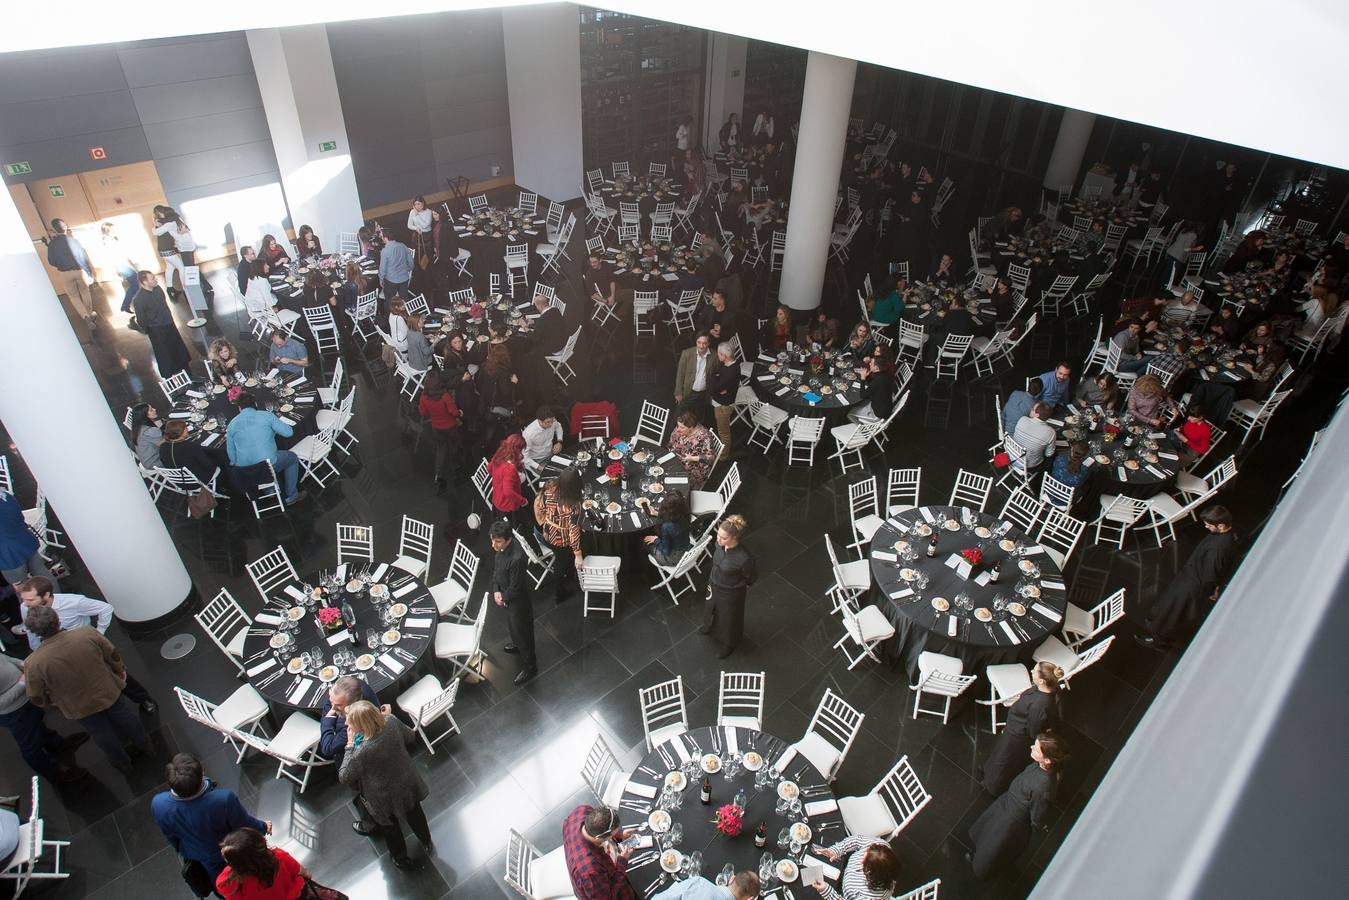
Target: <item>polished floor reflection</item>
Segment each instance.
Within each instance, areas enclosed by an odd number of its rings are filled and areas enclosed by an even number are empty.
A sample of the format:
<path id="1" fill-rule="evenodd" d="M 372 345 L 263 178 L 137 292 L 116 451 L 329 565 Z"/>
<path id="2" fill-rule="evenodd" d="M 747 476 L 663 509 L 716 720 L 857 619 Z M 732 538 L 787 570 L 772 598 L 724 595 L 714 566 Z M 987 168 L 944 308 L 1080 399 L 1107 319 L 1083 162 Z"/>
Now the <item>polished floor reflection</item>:
<path id="1" fill-rule="evenodd" d="M 415 756 L 433 790 L 425 805 L 437 847 L 421 871 L 396 870 L 380 842 L 353 834 L 347 796 L 330 768 L 319 772 L 303 796 L 260 758 L 236 766 L 232 751 L 183 715 L 171 698 L 174 684 L 217 700 L 237 687 L 233 668 L 188 619 L 156 634 L 131 636 L 118 624 L 110 632 L 131 667 L 159 698 L 162 710 L 152 720 L 156 753 L 127 778 L 108 766 L 90 744 L 79 755 L 94 776 L 68 788 L 42 787 L 48 836 L 71 840 L 69 881 L 32 890 L 32 896 L 122 898 L 187 896 L 176 859 L 149 816 L 149 799 L 162 786 L 161 762 L 179 749 L 201 754 L 211 778 L 237 791 L 253 813 L 275 821 L 277 840 L 311 869 L 316 879 L 358 898 L 510 897 L 502 880 L 506 830 L 517 827 L 546 852 L 560 843 L 559 824 L 571 806 L 590 799 L 578 772 L 593 735 L 604 733 L 628 765 L 642 755 L 637 689 L 679 673 L 684 679 L 692 722 L 707 723 L 713 715 L 720 669 L 767 672 L 766 729 L 781 736 L 798 737 L 826 686 L 866 712 L 866 721 L 835 785 L 840 794 L 864 793 L 904 753 L 934 798 L 895 842 L 908 886 L 940 876 L 943 897 L 1025 897 L 1173 665 L 1176 655 L 1144 650 L 1130 639 L 1144 604 L 1173 573 L 1201 532 L 1195 523 L 1180 528 L 1180 542 L 1157 551 L 1130 539 L 1122 553 L 1084 545 L 1072 575 L 1074 587 L 1096 597 L 1127 587 L 1130 613 L 1105 661 L 1074 684 L 1064 703 L 1072 757 L 1050 831 L 1037 836 L 1017 872 L 990 883 L 975 883 L 965 860 L 968 827 L 990 802 L 972 776 L 990 747 L 986 713 L 967 694 L 950 723 L 910 719 L 911 696 L 902 673 L 865 663 L 851 672 L 832 645 L 842 632 L 822 598 L 829 579 L 822 535 L 848 532 L 846 480 L 824 465 L 787 469 L 780 452 L 738 455 L 746 481 L 735 505 L 751 522 L 747 545 L 759 560 L 762 578 L 750 593 L 746 641 L 729 660 L 718 661 L 712 644 L 697 632 L 699 604 L 651 593 L 651 572 L 626 564 L 616 618 L 582 618 L 579 598 L 536 606 L 540 677 L 517 688 L 503 619 L 488 615 L 486 681 L 464 686 L 454 711 L 463 733 Z M 392 554 L 403 513 L 437 524 L 434 577 L 442 576 L 474 501 L 466 482 L 437 497 L 431 478 L 431 447 L 419 446 L 377 357 L 351 367 L 358 389 L 354 430 L 361 442 L 340 479 L 281 518 L 259 523 L 239 510 L 202 524 L 168 516 L 176 540 L 202 594 L 227 586 L 253 610 L 259 605 L 242 565 L 281 542 L 302 572 L 333 564 L 335 522 L 372 524 L 380 554 Z M 937 384 L 921 373 L 887 451 L 867 461 L 879 473 L 890 465 L 923 466 L 923 501 L 945 500 L 957 467 L 981 470 L 994 434 L 993 401 L 1024 374 L 1045 371 L 1061 356 L 1080 361 L 1094 323 L 1054 321 L 1018 362 L 1017 375 Z M 1241 474 L 1222 500 L 1234 510 L 1243 536 L 1256 529 L 1342 390 L 1342 358 L 1330 357 L 1315 382 L 1299 380 L 1299 393 L 1256 448 L 1241 455 Z M 669 349 L 638 348 L 635 361 L 621 339 L 613 357 L 590 354 L 581 378 L 619 401 L 625 427 L 633 427 L 643 396 L 666 402 L 674 361 Z M 76 324 L 116 414 L 154 382 L 144 336 L 125 330 L 116 314 L 93 338 Z M 222 288 L 207 335 L 238 336 L 240 314 Z M 11 740 L 2 739 L 4 793 L 19 793 L 27 773 Z M 198 635 L 197 648 L 185 660 L 166 662 L 157 653 L 164 638 L 183 631 Z M 32 482 L 17 464 L 20 498 L 31 502 Z M 73 729 L 53 712 L 48 719 L 63 732 Z M 199 352 L 204 335 L 183 330 Z M 475 552 L 491 553 L 481 536 Z"/>

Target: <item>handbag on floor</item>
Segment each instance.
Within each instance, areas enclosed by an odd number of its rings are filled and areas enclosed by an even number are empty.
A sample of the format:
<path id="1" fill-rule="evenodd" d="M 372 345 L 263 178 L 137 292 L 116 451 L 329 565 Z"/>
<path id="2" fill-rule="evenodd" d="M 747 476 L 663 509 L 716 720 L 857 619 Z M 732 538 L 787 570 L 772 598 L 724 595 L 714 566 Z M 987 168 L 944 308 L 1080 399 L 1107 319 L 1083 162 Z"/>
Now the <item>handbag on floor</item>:
<path id="1" fill-rule="evenodd" d="M 335 889 L 319 885 L 310 878 L 306 878 L 302 889 L 297 900 L 349 900 L 348 896 Z"/>

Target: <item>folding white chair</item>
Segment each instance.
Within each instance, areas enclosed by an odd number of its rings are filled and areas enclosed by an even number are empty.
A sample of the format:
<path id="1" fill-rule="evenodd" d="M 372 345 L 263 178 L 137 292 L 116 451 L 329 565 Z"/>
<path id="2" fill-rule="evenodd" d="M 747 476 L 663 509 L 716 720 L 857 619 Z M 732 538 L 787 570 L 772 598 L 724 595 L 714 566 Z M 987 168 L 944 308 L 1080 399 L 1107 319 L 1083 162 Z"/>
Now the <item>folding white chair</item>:
<path id="1" fill-rule="evenodd" d="M 616 601 L 621 558 L 616 556 L 604 556 L 593 554 L 584 558 L 581 565 L 577 569 L 577 576 L 580 587 L 583 592 L 583 617 L 588 617 L 589 611 L 607 612 L 612 619 L 616 614 Z M 592 605 L 590 599 L 591 594 L 608 594 L 608 603 L 604 605 L 597 604 Z"/>
<path id="2" fill-rule="evenodd" d="M 792 416 L 788 423 L 787 438 L 787 465 L 803 462 L 813 467 L 815 451 L 822 437 L 825 419 L 816 417 Z"/>
<path id="3" fill-rule="evenodd" d="M 1021 293 L 1027 293 L 1031 273 L 1029 267 L 1020 265 L 1012 262 L 1008 267 L 1008 271 L 1007 275 L 1009 286 L 1015 291 Z"/>
<path id="4" fill-rule="evenodd" d="M 674 604 L 678 605 L 678 598 L 686 591 L 696 591 L 697 587 L 693 579 L 693 572 L 708 549 L 712 538 L 712 534 L 707 534 L 687 550 L 672 567 L 660 563 L 652 556 L 647 557 L 660 575 L 659 582 L 651 587 L 653 591 L 664 587 L 670 595 Z M 681 577 L 688 583 L 676 590 L 675 585 Z"/>
<path id="5" fill-rule="evenodd" d="M 634 291 L 633 298 L 633 319 L 634 333 L 636 337 L 646 336 L 655 337 L 655 323 L 649 316 L 660 303 L 658 291 Z"/>
<path id="6" fill-rule="evenodd" d="M 275 736 L 269 739 L 242 732 L 235 732 L 235 738 L 278 761 L 277 778 L 285 777 L 299 786 L 299 793 L 303 793 L 314 768 L 333 764 L 332 760 L 318 756 L 318 746 L 321 735 L 320 723 L 302 712 L 294 712 L 285 721 Z M 293 766 L 304 771 L 300 777 L 288 770 Z"/>
<path id="7" fill-rule="evenodd" d="M 434 526 L 403 515 L 398 555 L 393 563 L 394 567 L 409 573 L 418 578 L 424 578 L 429 570 L 432 553 Z"/>
<path id="8" fill-rule="evenodd" d="M 925 326 L 902 319 L 899 322 L 898 348 L 897 355 L 898 361 L 907 363 L 916 367 L 921 361 L 922 352 L 927 340 Z"/>
<path id="9" fill-rule="evenodd" d="M 269 712 L 267 700 L 248 683 L 236 689 L 223 703 L 216 704 L 175 685 L 174 690 L 184 711 L 189 718 L 222 734 L 222 742 L 229 742 L 237 752 L 236 763 L 241 762 L 250 745 L 236 737 L 240 733 L 264 737 L 257 734 L 262 722 Z M 273 665 L 280 665 L 273 660 Z"/>
<path id="10" fill-rule="evenodd" d="M 834 780 L 859 731 L 865 715 L 853 707 L 830 689 L 826 689 L 802 738 L 790 746 L 815 766 L 830 783 Z"/>
<path id="11" fill-rule="evenodd" d="M 644 399 L 639 419 L 638 425 L 633 437 L 633 443 L 648 443 L 655 447 L 663 447 L 665 432 L 670 414 L 669 410 Z"/>
<path id="12" fill-rule="evenodd" d="M 517 209 L 526 216 L 533 217 L 537 215 L 537 205 L 538 197 L 537 193 L 521 190 L 518 193 Z"/>
<path id="13" fill-rule="evenodd" d="M 1038 306 L 1041 313 L 1047 316 L 1055 316 L 1059 315 L 1062 302 L 1068 295 L 1078 280 L 1078 276 L 1058 275 L 1047 289 L 1043 291 L 1038 302 Z"/>
<path id="14" fill-rule="evenodd" d="M 527 573 L 533 582 L 536 591 L 551 571 L 551 562 L 553 555 L 553 551 L 545 545 L 538 549 L 517 530 L 513 529 L 514 539 L 525 553 L 527 560 Z"/>
<path id="15" fill-rule="evenodd" d="M 1026 665 L 1018 663 L 988 665 L 985 670 L 985 676 L 989 684 L 989 700 L 975 700 L 978 705 L 988 706 L 990 711 L 990 731 L 996 734 L 1003 723 L 999 721 L 998 707 L 1010 707 L 1022 693 L 1034 686 Z"/>
<path id="16" fill-rule="evenodd" d="M 737 727 L 755 731 L 762 731 L 765 687 L 765 673 L 736 673 L 721 671 L 719 681 L 717 727 Z"/>
<path id="17" fill-rule="evenodd" d="M 378 314 L 379 292 L 377 289 L 358 296 L 355 308 L 347 311 L 347 315 L 352 321 L 353 330 L 363 341 L 367 341 L 374 336 L 374 323 Z M 366 327 L 372 328 L 371 332 L 367 333 Z"/>
<path id="18" fill-rule="evenodd" d="M 475 683 L 482 676 L 478 670 L 482 659 L 487 657 L 487 652 L 481 648 L 481 639 L 488 608 L 492 603 L 490 594 L 484 593 L 476 616 L 465 621 L 437 623 L 433 644 L 434 652 L 438 659 L 447 660 L 454 668 L 457 677 L 462 676 Z"/>
<path id="19" fill-rule="evenodd" d="M 302 471 L 302 477 L 310 478 L 317 482 L 321 488 L 325 486 L 328 477 L 340 477 L 340 471 L 331 460 L 331 452 L 335 442 L 335 432 L 331 429 L 322 429 L 316 434 L 306 436 L 292 446 L 291 450 L 298 457 Z M 325 478 L 325 466 L 328 474 Z"/>
<path id="20" fill-rule="evenodd" d="M 270 461 L 263 461 L 268 473 L 268 479 L 250 487 L 246 494 L 257 518 L 262 519 L 265 515 L 275 512 L 286 513 L 286 508 L 279 481 Z"/>
<path id="21" fill-rule="evenodd" d="M 639 703 L 641 710 L 647 751 L 650 752 L 666 741 L 688 731 L 686 706 L 681 675 L 652 686 L 639 689 Z"/>
<path id="22" fill-rule="evenodd" d="M 559 846 L 545 855 L 513 827 L 509 831 L 504 882 L 527 900 L 574 900 L 572 883 L 563 848 Z"/>
<path id="23" fill-rule="evenodd" d="M 769 248 L 770 272 L 781 271 L 785 255 L 786 237 L 785 232 L 774 230 L 772 234 Z"/>
<path id="24" fill-rule="evenodd" d="M 439 616 L 449 616 L 458 615 L 465 606 L 471 594 L 480 562 L 479 558 L 461 540 L 457 540 L 453 551 L 451 564 L 445 580 L 431 587 L 429 592 L 435 602 Z"/>
<path id="25" fill-rule="evenodd" d="M 877 495 L 877 484 L 875 475 L 861 481 L 848 485 L 849 509 L 853 540 L 848 546 L 849 549 L 856 549 L 861 556 L 866 556 L 861 545 L 868 544 L 875 533 L 884 523 L 884 519 L 881 515 Z"/>
<path id="26" fill-rule="evenodd" d="M 901 895 L 896 895 L 893 900 L 938 900 L 941 879 L 937 878 L 928 882 Z"/>
<path id="27" fill-rule="evenodd" d="M 1006 346 L 1012 339 L 1012 332 L 1007 329 L 997 329 L 991 337 L 974 337 L 970 344 L 970 364 L 974 369 L 976 378 L 994 374 L 996 361 L 1004 356 Z"/>
<path id="28" fill-rule="evenodd" d="M 839 589 L 836 594 L 836 607 L 841 616 L 845 634 L 833 645 L 841 651 L 849 661 L 848 669 L 851 670 L 864 659 L 869 659 L 879 664 L 881 660 L 874 650 L 879 644 L 895 636 L 895 628 L 881 609 L 874 605 L 859 606 L 858 595 L 846 589 Z M 849 644 L 856 647 L 855 653 L 851 650 Z"/>
<path id="29" fill-rule="evenodd" d="M 70 841 L 52 840 L 45 838 L 45 823 L 40 814 L 39 777 L 34 775 L 31 779 L 30 795 L 31 799 L 29 819 L 18 826 L 16 847 L 0 872 L 0 880 L 14 881 L 13 898 L 19 897 L 31 881 L 61 880 L 69 877 L 71 873 L 62 871 L 62 849 L 71 845 Z M 39 865 L 48 848 L 53 850 L 52 866 L 51 870 L 39 870 Z"/>
<path id="30" fill-rule="evenodd" d="M 314 338 L 316 346 L 320 355 L 331 354 L 337 354 L 341 352 L 340 338 L 331 307 L 324 305 L 316 307 L 303 307 L 304 318 Z"/>
<path id="31" fill-rule="evenodd" d="M 867 795 L 860 797 L 842 797 L 837 801 L 847 834 L 873 836 L 892 841 L 933 798 L 925 789 L 905 755 L 900 758 L 895 765 Z"/>
<path id="32" fill-rule="evenodd" d="M 299 576 L 283 547 L 278 546 L 276 549 L 253 561 L 246 564 L 245 568 L 254 586 L 265 604 L 268 600 L 271 592 L 290 582 L 299 582 Z"/>
<path id="33" fill-rule="evenodd" d="M 178 392 L 184 390 L 191 384 L 193 379 L 191 374 L 186 368 L 159 381 L 159 385 L 166 397 L 171 401 L 175 399 Z"/>
<path id="34" fill-rule="evenodd" d="M 677 334 L 682 334 L 686 331 L 692 332 L 696 330 L 693 317 L 697 310 L 698 304 L 702 297 L 702 291 L 698 289 L 682 291 L 678 301 L 667 300 L 666 303 L 670 310 L 671 320 L 676 329 Z"/>
<path id="35" fill-rule="evenodd" d="M 980 512 L 984 511 L 993 483 L 993 477 L 979 475 L 960 468 L 957 474 L 947 506 L 967 506 L 975 508 Z"/>
<path id="36" fill-rule="evenodd" d="M 853 423 L 852 422 L 830 428 L 830 433 L 835 443 L 835 452 L 829 456 L 829 460 L 838 460 L 844 475 L 854 466 L 861 468 L 865 466 L 861 451 L 883 430 L 884 422 L 869 422 Z"/>
<path id="37" fill-rule="evenodd" d="M 1240 442 L 1243 446 L 1253 433 L 1258 432 L 1258 439 L 1262 439 L 1267 424 L 1279 407 L 1292 393 L 1292 388 L 1273 392 L 1261 403 L 1248 399 L 1239 400 L 1234 403 L 1227 421 L 1228 425 L 1246 429 Z"/>
<path id="38" fill-rule="evenodd" d="M 469 196 L 468 200 L 470 211 L 475 215 L 483 213 L 488 210 L 490 205 L 485 193 Z"/>
<path id="39" fill-rule="evenodd" d="M 912 718 L 917 719 L 920 713 L 941 717 L 944 725 L 948 723 L 952 700 L 962 695 L 977 679 L 976 674 L 964 675 L 962 661 L 955 657 L 925 651 L 920 654 L 918 662 L 919 677 L 917 683 L 910 687 L 915 692 Z M 942 710 L 924 709 L 922 705 L 924 693 L 940 697 L 943 702 Z"/>
<path id="40" fill-rule="evenodd" d="M 937 378 L 949 377 L 953 380 L 958 379 L 960 365 L 973 340 L 973 335 L 962 335 L 948 334 L 938 350 L 935 360 Z"/>
<path id="41" fill-rule="evenodd" d="M 584 762 L 581 773 L 583 779 L 599 803 L 609 807 L 617 807 L 621 800 L 631 773 L 623 770 L 616 757 L 602 734 L 597 734 Z"/>
<path id="42" fill-rule="evenodd" d="M 351 562 L 371 563 L 374 559 L 374 548 L 373 527 L 364 525 L 345 525 L 337 522 L 336 527 L 337 551 L 337 563 L 341 565 Z"/>
<path id="43" fill-rule="evenodd" d="M 1100 512 L 1096 520 L 1095 542 L 1100 544 L 1103 535 L 1119 549 L 1123 548 L 1124 539 L 1127 533 L 1148 511 L 1150 501 L 1121 495 L 1104 494 L 1100 499 Z"/>
<path id="44" fill-rule="evenodd" d="M 1062 628 L 1063 640 L 1072 651 L 1077 652 L 1085 642 L 1094 638 L 1117 621 L 1123 618 L 1125 610 L 1125 588 L 1120 588 L 1089 610 L 1085 610 L 1069 602 L 1066 608 Z"/>
<path id="45" fill-rule="evenodd" d="M 701 491 L 690 491 L 690 507 L 692 515 L 697 516 L 712 514 L 719 516 L 727 510 L 732 499 L 738 491 L 741 483 L 741 477 L 737 462 L 733 462 L 715 492 Z"/>
<path id="46" fill-rule="evenodd" d="M 557 353 L 546 355 L 544 358 L 556 377 L 561 381 L 564 387 L 569 384 L 570 379 L 576 377 L 576 373 L 569 364 L 569 360 L 573 356 L 582 329 L 579 325 L 576 330 L 570 335 L 562 348 Z"/>
<path id="47" fill-rule="evenodd" d="M 344 362 L 340 357 L 334 364 L 332 377 L 328 385 L 318 388 L 319 400 L 326 407 L 335 409 L 341 398 L 341 389 L 345 371 Z"/>
<path id="48" fill-rule="evenodd" d="M 1177 474 L 1176 488 L 1187 501 L 1200 497 L 1211 497 L 1237 474 L 1236 455 L 1230 455 L 1211 470 L 1207 475 L 1200 477 L 1184 471 Z"/>
<path id="49" fill-rule="evenodd" d="M 787 423 L 789 416 L 784 410 L 762 402 L 751 404 L 749 416 L 752 431 L 747 442 L 750 446 L 761 447 L 766 455 L 781 438 L 783 426 Z"/>
<path id="50" fill-rule="evenodd" d="M 1053 508 L 1044 508 L 1042 523 L 1037 541 L 1060 569 L 1066 571 L 1067 563 L 1071 556 L 1087 525 L 1085 520 L 1075 518 L 1067 513 Z"/>
<path id="51" fill-rule="evenodd" d="M 1117 636 L 1112 635 L 1080 653 L 1071 649 L 1057 638 L 1051 635 L 1034 650 L 1032 657 L 1035 662 L 1050 662 L 1062 668 L 1065 673 L 1063 683 L 1065 687 L 1070 687 L 1072 680 L 1101 659 L 1109 649 Z"/>
<path id="52" fill-rule="evenodd" d="M 242 662 L 244 642 L 251 619 L 226 588 L 222 588 L 217 594 L 194 618 L 211 639 L 242 674 L 245 670 Z"/>
<path id="53" fill-rule="evenodd" d="M 358 234 L 354 232 L 339 232 L 338 239 L 338 252 L 345 255 L 361 256 L 362 252 Z"/>
<path id="54" fill-rule="evenodd" d="M 1047 472 L 1042 477 L 1039 496 L 1041 503 L 1061 510 L 1065 512 L 1071 512 L 1075 499 L 1075 488 L 1060 481 Z"/>
<path id="55" fill-rule="evenodd" d="M 1037 523 L 1044 512 L 1044 504 L 1033 497 L 1027 484 L 1020 484 L 1011 494 L 998 516 L 1001 520 L 1013 522 L 1028 534 L 1033 532 Z"/>
<path id="56" fill-rule="evenodd" d="M 455 678 L 445 687 L 434 674 L 427 674 L 398 696 L 396 705 L 411 717 L 415 732 L 420 736 L 430 753 L 435 754 L 434 745 L 449 736 L 460 733 L 460 729 L 452 714 L 452 709 L 456 701 L 460 683 L 460 678 Z M 432 740 L 426 732 L 426 727 L 442 716 L 448 720 L 445 730 Z"/>

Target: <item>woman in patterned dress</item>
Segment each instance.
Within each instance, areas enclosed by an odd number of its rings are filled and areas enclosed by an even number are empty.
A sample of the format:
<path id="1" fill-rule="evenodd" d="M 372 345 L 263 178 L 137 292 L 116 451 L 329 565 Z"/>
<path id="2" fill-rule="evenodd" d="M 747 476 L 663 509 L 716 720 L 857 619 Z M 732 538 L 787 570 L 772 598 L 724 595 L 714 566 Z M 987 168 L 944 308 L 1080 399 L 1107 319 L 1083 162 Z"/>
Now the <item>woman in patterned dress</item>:
<path id="1" fill-rule="evenodd" d="M 675 452 L 685 464 L 688 470 L 690 490 L 702 490 L 715 461 L 714 450 L 710 431 L 699 423 L 696 413 L 687 409 L 678 418 L 669 443 L 669 449 Z"/>

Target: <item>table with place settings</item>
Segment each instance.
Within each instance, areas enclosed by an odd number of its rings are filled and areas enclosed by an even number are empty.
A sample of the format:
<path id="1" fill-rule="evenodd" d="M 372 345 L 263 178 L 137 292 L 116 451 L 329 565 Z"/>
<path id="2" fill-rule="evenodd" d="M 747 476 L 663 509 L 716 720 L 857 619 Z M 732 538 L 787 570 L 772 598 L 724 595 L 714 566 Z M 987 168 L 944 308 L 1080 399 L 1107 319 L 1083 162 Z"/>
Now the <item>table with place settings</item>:
<path id="1" fill-rule="evenodd" d="M 657 290 L 673 296 L 678 292 L 681 279 L 691 277 L 696 274 L 702 256 L 687 250 L 685 246 L 668 242 L 655 243 L 649 240 L 618 242 L 615 235 L 609 238 L 618 246 L 605 246 L 602 259 L 611 267 L 614 280 L 625 289 L 646 291 Z"/>
<path id="2" fill-rule="evenodd" d="M 882 646 L 885 656 L 902 664 L 912 677 L 917 675 L 919 654 L 930 651 L 961 658 L 966 674 L 990 664 L 1030 660 L 1030 653 L 1045 637 L 1059 629 L 1068 601 L 1062 572 L 1047 552 L 1014 524 L 970 508 L 949 506 L 924 506 L 890 517 L 871 539 L 869 558 L 875 590 L 873 599 L 896 628 L 896 635 Z M 982 557 L 974 564 L 962 556 L 972 550 Z M 935 555 L 927 555 L 935 536 Z"/>
<path id="3" fill-rule="evenodd" d="M 826 881 L 838 889 L 840 871 L 817 851 L 847 836 L 833 791 L 823 774 L 784 740 L 768 733 L 740 727 L 701 727 L 671 738 L 654 748 L 631 774 L 619 804 L 620 822 L 624 828 L 636 828 L 637 848 L 628 860 L 628 880 L 639 895 L 647 898 L 681 880 L 699 874 L 720 884 L 737 871 L 752 870 L 760 873 L 762 897 L 787 898 L 786 891 L 796 891 L 798 900 L 815 894 L 800 878 L 802 867 L 821 866 Z M 742 830 L 733 838 L 717 829 L 716 816 L 723 806 L 732 805 L 742 791 Z M 704 776 L 711 781 L 711 804 L 704 806 L 699 799 Z M 766 846 L 756 849 L 754 838 L 761 823 L 766 827 Z"/>
<path id="4" fill-rule="evenodd" d="M 410 676 L 433 641 L 438 610 L 424 581 L 388 563 L 373 564 L 345 564 L 308 576 L 304 581 L 281 584 L 270 592 L 266 603 L 246 631 L 242 657 L 247 679 L 269 702 L 298 709 L 318 709 L 330 683 L 345 675 L 359 675 L 379 695 Z M 335 630 L 325 629 L 317 620 L 324 601 L 340 611 L 344 600 L 353 612 L 360 641 L 353 641 L 345 624 Z"/>
<path id="5" fill-rule="evenodd" d="M 1066 452 L 1067 443 L 1081 439 L 1088 444 L 1089 454 L 1083 465 L 1100 467 L 1106 483 L 1105 492 L 1146 499 L 1165 489 L 1176 477 L 1182 466 L 1176 442 L 1167 431 L 1158 431 L 1126 414 L 1120 416 L 1108 411 L 1074 405 L 1069 406 L 1064 418 L 1046 420 L 1057 432 L 1060 445 L 1056 452 Z"/>
<path id="6" fill-rule="evenodd" d="M 316 269 L 325 274 L 330 287 L 335 290 L 343 283 L 346 264 L 355 260 L 366 278 L 378 278 L 378 265 L 373 259 L 348 253 L 332 253 L 300 260 L 283 261 L 268 277 L 274 294 L 283 305 L 298 310 L 304 305 L 300 301 L 303 295 L 305 283 L 310 272 Z"/>
<path id="7" fill-rule="evenodd" d="M 846 351 L 824 350 L 817 352 L 797 348 L 774 355 L 761 354 L 755 359 L 750 382 L 760 399 L 790 414 L 811 418 L 825 418 L 831 427 L 843 423 L 848 413 L 863 401 L 862 386 L 857 370 L 862 363 Z"/>
<path id="8" fill-rule="evenodd" d="M 317 386 L 302 375 L 283 375 L 274 369 L 267 372 L 241 373 L 236 386 L 254 397 L 258 409 L 275 413 L 283 423 L 292 427 L 294 433 L 288 438 L 277 436 L 277 447 L 288 449 L 304 437 L 316 433 L 316 415 L 322 405 L 319 401 Z M 166 418 L 187 421 L 189 439 L 199 441 L 205 447 L 224 446 L 227 426 L 239 412 L 239 407 L 229 399 L 229 388 L 223 385 L 198 382 L 189 385 L 179 394 Z"/>

